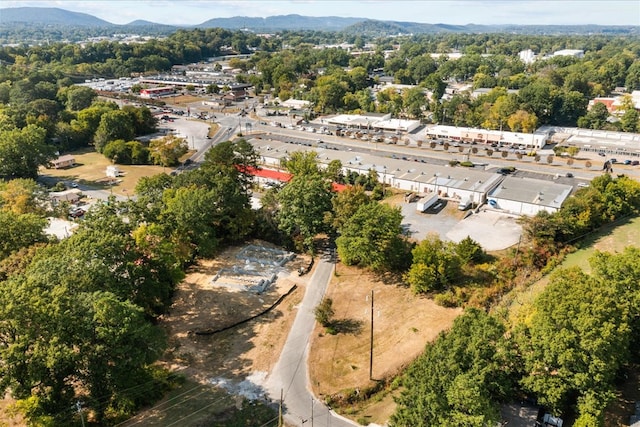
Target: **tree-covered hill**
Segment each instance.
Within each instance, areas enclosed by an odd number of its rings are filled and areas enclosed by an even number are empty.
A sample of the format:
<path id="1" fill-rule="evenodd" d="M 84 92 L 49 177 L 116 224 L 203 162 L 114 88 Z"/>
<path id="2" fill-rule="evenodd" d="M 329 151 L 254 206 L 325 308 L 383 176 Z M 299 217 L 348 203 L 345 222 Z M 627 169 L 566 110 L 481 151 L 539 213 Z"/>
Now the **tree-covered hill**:
<path id="1" fill-rule="evenodd" d="M 96 17 L 89 14 L 70 11 L 64 9 L 56 8 L 22 7 L 16 8 L 8 8 L 0 9 L 0 21 L 2 24 L 17 23 L 60 24 L 74 26 L 110 26 L 114 24 Z"/>
<path id="2" fill-rule="evenodd" d="M 228 29 L 243 29 L 245 28 L 257 31 L 263 31 L 268 30 L 272 31 L 287 30 L 304 30 L 338 31 L 343 29 L 348 26 L 366 20 L 363 18 L 349 18 L 333 16 L 319 17 L 313 17 L 291 14 L 287 15 L 272 16 L 264 18 L 258 17 L 246 17 L 214 18 L 206 21 L 196 26 L 205 28 L 212 27 L 216 27 Z"/>
<path id="3" fill-rule="evenodd" d="M 637 35 L 640 31 L 639 26 L 571 25 L 567 26 L 549 25 L 479 25 L 475 24 L 453 25 L 442 23 L 428 23 L 372 20 L 360 17 L 349 17 L 329 16 L 315 17 L 291 14 L 265 17 L 256 17 L 238 16 L 226 18 L 212 18 L 191 27 L 201 28 L 222 28 L 232 30 L 245 29 L 258 32 L 296 31 L 300 30 L 321 31 L 343 31 L 355 34 L 373 34 L 377 35 L 410 34 L 473 33 L 549 34 L 596 34 Z M 18 27 L 23 30 L 35 25 L 53 25 L 52 31 L 60 30 L 54 26 L 78 27 L 100 29 L 114 29 L 131 32 L 142 28 L 153 29 L 159 34 L 166 34 L 170 30 L 174 31 L 180 27 L 138 20 L 125 25 L 117 25 L 90 15 L 56 8 L 20 7 L 0 9 L 0 33 L 13 32 Z M 215 10 L 211 9 L 211 14 L 215 14 Z"/>

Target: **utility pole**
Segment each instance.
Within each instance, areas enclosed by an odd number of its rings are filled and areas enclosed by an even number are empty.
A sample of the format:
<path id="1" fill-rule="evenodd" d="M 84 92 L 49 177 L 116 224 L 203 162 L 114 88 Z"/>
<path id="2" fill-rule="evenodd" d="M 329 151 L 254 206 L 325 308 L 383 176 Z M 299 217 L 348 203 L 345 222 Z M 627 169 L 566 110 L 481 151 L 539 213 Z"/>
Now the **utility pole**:
<path id="1" fill-rule="evenodd" d="M 82 410 L 82 403 L 79 401 L 77 401 L 76 404 L 76 408 L 80 416 L 81 420 L 82 427 L 86 426 L 85 425 Z"/>
<path id="2" fill-rule="evenodd" d="M 281 389 L 281 395 L 279 403 L 279 408 L 278 423 L 278 427 L 282 427 L 284 426 L 283 419 L 282 407 L 283 403 L 283 389 Z"/>
<path id="3" fill-rule="evenodd" d="M 370 345 L 370 351 L 369 374 L 369 380 L 373 380 L 372 372 L 373 362 L 373 339 L 374 317 L 374 292 L 375 291 L 371 290 L 371 312 Z"/>

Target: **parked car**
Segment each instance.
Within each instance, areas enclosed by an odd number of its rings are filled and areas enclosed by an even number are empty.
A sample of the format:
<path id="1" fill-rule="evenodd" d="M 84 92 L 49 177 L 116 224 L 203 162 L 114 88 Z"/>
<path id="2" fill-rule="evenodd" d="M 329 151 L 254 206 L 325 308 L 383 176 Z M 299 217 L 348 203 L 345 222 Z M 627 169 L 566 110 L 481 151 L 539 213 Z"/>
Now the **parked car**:
<path id="1" fill-rule="evenodd" d="M 640 161 L 637 160 L 633 160 L 631 163 L 632 166 L 635 166 L 640 165 Z"/>
<path id="2" fill-rule="evenodd" d="M 609 161 L 613 164 L 617 163 L 617 159 L 615 158 L 611 158 Z"/>
<path id="3" fill-rule="evenodd" d="M 69 216 L 73 218 L 79 218 L 81 217 L 85 214 L 85 210 L 84 210 L 80 208 L 75 208 L 70 211 Z"/>
<path id="4" fill-rule="evenodd" d="M 629 165 L 633 162 L 632 161 L 628 159 L 624 161 L 624 165 Z"/>
<path id="5" fill-rule="evenodd" d="M 572 178 L 575 176 L 571 173 L 569 172 L 564 175 L 568 178 Z"/>
<path id="6" fill-rule="evenodd" d="M 598 152 L 598 155 L 604 157 L 607 155 L 603 152 Z"/>
<path id="7" fill-rule="evenodd" d="M 516 168 L 512 166 L 509 167 L 501 168 L 497 170 L 497 173 L 504 175 L 510 174 L 514 172 L 515 172 Z"/>

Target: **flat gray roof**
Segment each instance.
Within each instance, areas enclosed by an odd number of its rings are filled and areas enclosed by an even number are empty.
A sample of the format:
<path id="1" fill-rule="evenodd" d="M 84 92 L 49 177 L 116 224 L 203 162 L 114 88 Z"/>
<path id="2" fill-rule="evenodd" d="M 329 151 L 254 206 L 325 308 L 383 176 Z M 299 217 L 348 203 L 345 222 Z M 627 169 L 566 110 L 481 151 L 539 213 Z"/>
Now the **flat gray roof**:
<path id="1" fill-rule="evenodd" d="M 504 176 L 478 168 L 455 167 L 436 165 L 399 159 L 371 154 L 365 154 L 352 151 L 335 150 L 285 143 L 277 140 L 259 139 L 254 138 L 249 141 L 261 156 L 281 159 L 296 151 L 315 151 L 318 155 L 318 161 L 322 164 L 327 164 L 334 160 L 339 160 L 345 168 L 360 170 L 364 173 L 372 169 L 377 171 L 379 175 L 384 174 L 391 175 L 398 179 L 431 184 L 485 193 L 495 185 Z"/>
<path id="2" fill-rule="evenodd" d="M 493 197 L 502 199 L 556 208 L 560 208 L 565 199 L 569 196 L 573 188 L 571 185 L 560 184 L 550 181 L 519 177 L 509 176 L 503 180 L 501 184 L 490 193 L 490 197 Z"/>

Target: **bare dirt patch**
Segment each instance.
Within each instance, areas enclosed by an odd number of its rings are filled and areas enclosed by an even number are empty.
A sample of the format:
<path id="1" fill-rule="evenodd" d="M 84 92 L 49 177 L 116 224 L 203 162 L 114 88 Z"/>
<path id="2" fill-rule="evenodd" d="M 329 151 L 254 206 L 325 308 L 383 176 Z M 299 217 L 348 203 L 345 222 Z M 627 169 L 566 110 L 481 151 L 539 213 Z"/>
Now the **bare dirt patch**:
<path id="1" fill-rule="evenodd" d="M 20 414 L 15 414 L 13 406 L 17 401 L 13 400 L 7 392 L 3 399 L 0 399 L 0 426 L 5 427 L 20 427 L 28 425 L 26 421 Z"/>
<path id="2" fill-rule="evenodd" d="M 142 421 L 146 425 L 202 425 L 203 420 L 210 421 L 221 414 L 233 412 L 240 401 L 237 396 L 263 398 L 260 382 L 272 368 L 277 361 L 296 313 L 296 308 L 302 298 L 309 275 L 298 277 L 297 268 L 306 267 L 310 261 L 305 255 L 299 255 L 278 271 L 278 280 L 260 295 L 250 292 L 212 284 L 211 279 L 222 270 L 230 270 L 246 262 L 236 257 L 247 245 L 230 248 L 212 260 L 201 260 L 188 271 L 185 279 L 178 286 L 171 309 L 161 320 L 160 324 L 167 332 L 169 339 L 169 347 L 161 361 L 164 366 L 185 376 L 188 383 L 171 393 L 179 396 L 173 401 L 172 394 L 148 410 L 142 412 L 130 421 L 136 425 Z M 270 312 L 246 323 L 212 335 L 195 335 L 195 331 L 215 330 L 240 322 L 265 310 L 291 289 L 295 284 L 297 288 Z M 276 248 L 266 242 L 256 241 L 249 243 L 272 248 Z M 196 388 L 192 397 L 190 390 L 197 385 L 208 392 L 201 394 L 201 388 Z M 193 417 L 194 408 L 198 408 L 198 417 Z"/>
<path id="3" fill-rule="evenodd" d="M 374 382 L 369 380 L 371 290 L 374 290 L 374 329 L 373 378 L 377 380 L 393 376 L 422 353 L 427 342 L 432 341 L 440 332 L 449 328 L 462 310 L 445 308 L 437 305 L 430 299 L 414 296 L 409 289 L 396 283 L 388 284 L 366 271 L 357 268 L 338 265 L 338 275 L 330 284 L 327 294 L 332 300 L 339 333 L 330 336 L 321 326 L 317 326 L 312 337 L 309 359 L 309 371 L 314 392 L 321 398 L 349 389 L 370 387 Z M 395 409 L 395 405 L 389 397 L 377 402 L 370 402 L 365 409 L 367 420 L 381 424 L 386 422 Z"/>
<path id="4" fill-rule="evenodd" d="M 296 314 L 295 308 L 303 295 L 306 276 L 301 278 L 297 273 L 297 269 L 308 264 L 309 260 L 301 256 L 286 264 L 285 269 L 279 270 L 277 281 L 261 294 L 213 285 L 210 280 L 222 269 L 231 269 L 241 261 L 236 256 L 243 247 L 233 247 L 213 260 L 203 260 L 191 269 L 177 290 L 171 310 L 160 322 L 168 332 L 170 345 L 163 362 L 174 369 L 185 368 L 183 372 L 196 381 L 207 381 L 216 376 L 239 379 L 257 371 L 269 371 L 278 358 L 290 325 Z M 215 330 L 229 326 L 264 311 L 295 285 L 299 286 L 272 311 L 247 323 L 213 335 L 196 335 L 196 331 Z M 261 241 L 260 245 L 269 245 Z"/>

